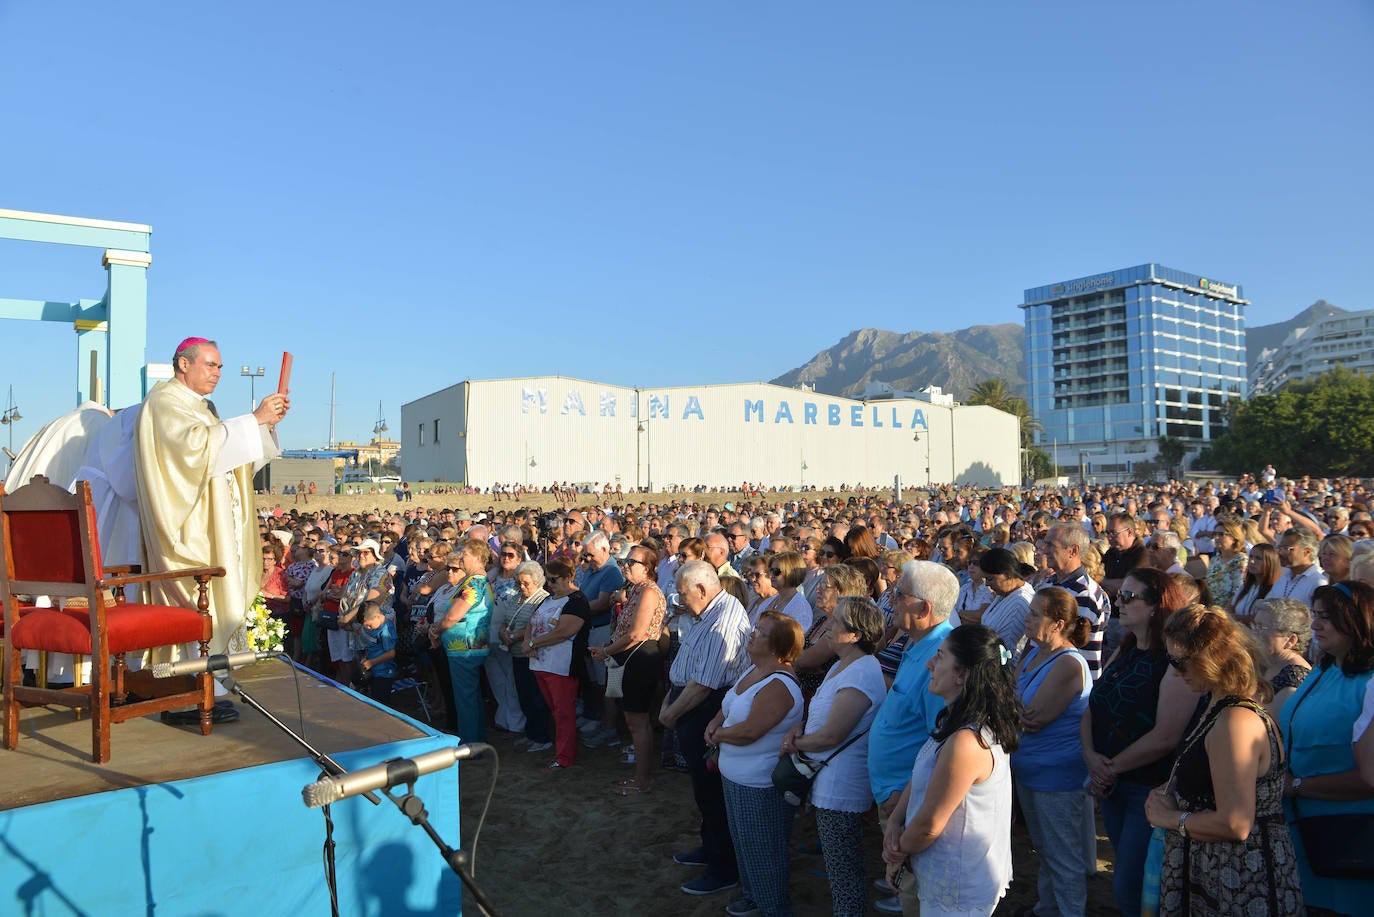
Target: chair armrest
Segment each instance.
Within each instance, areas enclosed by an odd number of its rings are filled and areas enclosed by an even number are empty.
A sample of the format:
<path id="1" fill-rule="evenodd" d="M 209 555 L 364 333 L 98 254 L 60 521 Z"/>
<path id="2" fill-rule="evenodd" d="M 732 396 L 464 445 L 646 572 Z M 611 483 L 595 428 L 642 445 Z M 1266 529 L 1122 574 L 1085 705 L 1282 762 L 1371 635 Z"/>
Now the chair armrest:
<path id="1" fill-rule="evenodd" d="M 104 587 L 117 587 L 127 585 L 180 579 L 193 577 L 199 578 L 221 577 L 227 575 L 224 567 L 197 567 L 154 573 L 107 577 L 102 580 L 100 585 Z"/>
<path id="2" fill-rule="evenodd" d="M 104 572 L 108 574 L 126 574 L 137 573 L 141 571 L 141 566 L 137 564 L 131 564 L 133 565 L 107 566 L 104 567 Z"/>

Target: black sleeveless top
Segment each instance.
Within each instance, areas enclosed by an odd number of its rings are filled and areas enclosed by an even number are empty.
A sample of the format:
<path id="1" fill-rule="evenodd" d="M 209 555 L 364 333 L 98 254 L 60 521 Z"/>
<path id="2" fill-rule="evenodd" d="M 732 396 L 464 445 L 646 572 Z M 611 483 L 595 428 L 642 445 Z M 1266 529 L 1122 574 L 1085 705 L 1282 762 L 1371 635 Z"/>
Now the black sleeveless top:
<path id="1" fill-rule="evenodd" d="M 1094 750 L 1111 759 L 1154 728 L 1158 706 L 1160 684 L 1167 671 L 1167 657 L 1135 647 L 1120 654 L 1104 671 L 1092 689 L 1089 700 Z M 1119 779 L 1153 787 L 1165 783 L 1172 769 L 1173 757 L 1171 753 L 1158 760 L 1118 775 Z"/>

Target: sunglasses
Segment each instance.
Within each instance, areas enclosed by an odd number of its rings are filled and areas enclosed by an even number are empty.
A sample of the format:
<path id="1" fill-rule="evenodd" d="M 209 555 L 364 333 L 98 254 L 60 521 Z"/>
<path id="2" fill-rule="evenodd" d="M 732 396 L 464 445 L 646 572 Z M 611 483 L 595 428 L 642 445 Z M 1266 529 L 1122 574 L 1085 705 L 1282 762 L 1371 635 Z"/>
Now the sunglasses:
<path id="1" fill-rule="evenodd" d="M 1170 654 L 1166 657 L 1170 666 L 1181 672 L 1191 659 L 1191 657 L 1176 657 Z"/>
<path id="2" fill-rule="evenodd" d="M 782 571 L 777 568 L 770 568 L 768 571 L 768 575 L 771 577 L 779 577 L 783 575 Z"/>
<path id="3" fill-rule="evenodd" d="M 1118 591 L 1118 596 L 1121 602 L 1128 602 L 1136 600 L 1146 600 L 1143 594 L 1126 589 L 1122 589 Z"/>
<path id="4" fill-rule="evenodd" d="M 625 566 L 629 566 L 637 564 L 645 566 L 647 568 L 649 565 L 645 562 L 636 558 L 627 558 L 621 563 Z"/>
<path id="5" fill-rule="evenodd" d="M 818 556 L 829 557 L 836 557 L 837 553 L 832 550 L 822 550 L 818 552 Z"/>
<path id="6" fill-rule="evenodd" d="M 449 565 L 445 568 L 449 571 L 455 571 L 462 572 L 463 570 L 463 566 Z"/>

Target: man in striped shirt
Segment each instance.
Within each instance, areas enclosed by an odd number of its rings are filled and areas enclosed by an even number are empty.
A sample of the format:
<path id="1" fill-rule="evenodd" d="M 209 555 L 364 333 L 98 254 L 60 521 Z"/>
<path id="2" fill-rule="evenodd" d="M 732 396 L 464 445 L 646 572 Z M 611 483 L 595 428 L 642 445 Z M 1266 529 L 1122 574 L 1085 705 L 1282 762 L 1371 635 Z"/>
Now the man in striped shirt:
<path id="1" fill-rule="evenodd" d="M 681 648 L 670 669 L 671 688 L 660 709 L 659 720 L 667 728 L 676 729 L 692 782 L 695 801 L 701 813 L 700 848 L 674 857 L 680 864 L 706 866 L 707 873 L 681 886 L 687 894 L 704 895 L 731 888 L 738 884 L 738 868 L 728 826 L 720 773 L 707 768 L 704 731 L 721 707 L 722 698 L 744 669 L 748 659 L 745 648 L 751 626 L 743 606 L 721 587 L 719 576 L 709 563 L 695 560 L 680 566 L 675 578 L 680 601 L 694 621 L 682 639 Z"/>
<path id="2" fill-rule="evenodd" d="M 1103 663 L 1103 640 L 1110 607 L 1107 594 L 1088 574 L 1083 565 L 1082 558 L 1090 543 L 1089 537 L 1080 524 L 1070 522 L 1054 524 L 1044 538 L 1048 564 L 1054 576 L 1042 584 L 1042 588 L 1054 586 L 1066 589 L 1075 595 L 1080 616 L 1088 618 L 1092 625 L 1088 644 L 1081 650 L 1094 680 L 1098 679 Z"/>

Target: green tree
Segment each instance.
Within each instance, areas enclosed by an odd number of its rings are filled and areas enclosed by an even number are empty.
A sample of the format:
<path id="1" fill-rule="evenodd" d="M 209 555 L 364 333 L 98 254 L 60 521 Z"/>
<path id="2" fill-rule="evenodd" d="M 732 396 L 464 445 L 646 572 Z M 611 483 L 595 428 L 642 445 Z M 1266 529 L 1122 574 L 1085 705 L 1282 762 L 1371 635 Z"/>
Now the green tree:
<path id="1" fill-rule="evenodd" d="M 1157 438 L 1157 456 L 1160 462 L 1169 472 L 1169 477 L 1177 477 L 1178 469 L 1187 453 L 1189 445 L 1182 440 L 1171 436 L 1162 435 Z"/>
<path id="2" fill-rule="evenodd" d="M 1059 472 L 1053 463 L 1049 454 L 1037 447 L 1029 447 L 1026 452 L 1029 466 L 1029 473 L 1031 480 L 1035 480 L 1056 477 Z"/>
<path id="3" fill-rule="evenodd" d="M 1212 453 L 1220 470 L 1230 474 L 1256 471 L 1269 463 L 1294 474 L 1367 474 L 1374 466 L 1374 379 L 1339 366 L 1313 380 L 1290 384 L 1276 394 L 1257 397 L 1236 407 L 1228 432 L 1213 442 Z"/>

